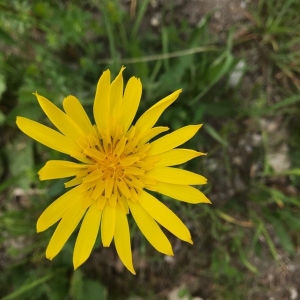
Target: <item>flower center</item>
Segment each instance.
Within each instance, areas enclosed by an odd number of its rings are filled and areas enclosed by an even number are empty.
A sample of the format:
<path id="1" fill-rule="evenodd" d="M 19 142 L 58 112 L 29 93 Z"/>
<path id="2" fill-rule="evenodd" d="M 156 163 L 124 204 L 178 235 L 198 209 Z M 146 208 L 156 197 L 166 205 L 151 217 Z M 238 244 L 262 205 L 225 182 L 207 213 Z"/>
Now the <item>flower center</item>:
<path id="1" fill-rule="evenodd" d="M 97 170 L 103 174 L 103 179 L 110 178 L 114 178 L 116 179 L 120 177 L 122 178 L 124 175 L 125 170 L 124 166 L 122 166 L 120 162 L 120 158 L 110 153 L 110 154 L 107 155 L 105 159 L 99 161 L 98 160 L 96 164 L 97 166 Z"/>
<path id="2" fill-rule="evenodd" d="M 148 178 L 145 173 L 152 169 L 156 158 L 146 155 L 150 145 L 139 143 L 139 139 L 135 135 L 135 127 L 124 136 L 121 129 L 117 129 L 114 137 L 110 135 L 107 130 L 103 130 L 101 133 L 96 129 L 97 135 L 86 136 L 86 140 L 78 140 L 83 150 L 82 154 L 88 159 L 87 167 L 84 171 L 77 173 L 77 180 L 81 182 L 78 191 L 86 194 L 86 206 L 92 201 L 98 201 L 101 208 L 107 201 L 113 205 L 118 201 L 130 200 L 137 202 L 139 198 L 138 195 L 142 190 L 146 186 L 157 184 Z"/>

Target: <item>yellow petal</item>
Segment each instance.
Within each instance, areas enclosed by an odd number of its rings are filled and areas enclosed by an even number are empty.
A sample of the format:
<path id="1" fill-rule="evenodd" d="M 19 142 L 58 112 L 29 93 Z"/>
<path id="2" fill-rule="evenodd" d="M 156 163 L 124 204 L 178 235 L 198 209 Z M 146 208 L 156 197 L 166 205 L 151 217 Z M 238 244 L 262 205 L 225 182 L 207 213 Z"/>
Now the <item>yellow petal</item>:
<path id="1" fill-rule="evenodd" d="M 180 185 L 161 182 L 160 182 L 152 189 L 157 192 L 175 199 L 181 201 L 193 204 L 202 203 L 207 203 L 211 204 L 210 200 L 205 196 L 202 192 L 195 188 L 187 185 Z"/>
<path id="2" fill-rule="evenodd" d="M 70 157 L 71 156 L 77 160 L 81 162 L 83 162 L 89 164 L 93 163 L 93 160 L 87 157 L 87 156 L 80 152 L 78 152 L 82 150 L 79 147 L 79 151 L 77 151 L 70 153 Z"/>
<path id="3" fill-rule="evenodd" d="M 192 243 L 191 237 L 190 233 L 188 229 L 180 219 L 168 208 L 161 202 L 147 192 L 143 191 L 140 196 L 140 203 L 142 207 L 146 210 L 148 214 L 152 217 L 160 224 L 176 236 L 182 240 Z"/>
<path id="4" fill-rule="evenodd" d="M 117 120 L 119 119 L 121 110 L 123 94 L 123 78 L 122 74 L 124 69 L 126 68 L 122 67 L 118 75 L 112 83 L 110 89 L 110 106 L 111 104 L 110 116 L 115 118 Z"/>
<path id="5" fill-rule="evenodd" d="M 78 185 L 82 183 L 82 178 L 74 177 L 76 178 L 71 179 L 71 180 L 65 183 L 64 182 L 65 188 L 67 188 L 72 187 Z"/>
<path id="6" fill-rule="evenodd" d="M 136 128 L 140 135 L 141 136 L 147 131 L 153 127 L 159 118 L 166 108 L 170 105 L 178 98 L 179 94 L 181 91 L 181 89 L 174 92 L 168 96 L 158 102 L 149 109 L 140 117 L 136 123 Z"/>
<path id="7" fill-rule="evenodd" d="M 103 210 L 103 209 L 105 206 L 107 201 L 104 196 L 100 196 L 96 201 L 97 205 L 97 209 L 99 210 Z"/>
<path id="8" fill-rule="evenodd" d="M 121 260 L 128 270 L 135 275 L 136 273 L 133 266 L 132 259 L 132 255 L 130 238 L 130 234 L 127 217 L 126 214 L 118 204 L 116 207 L 116 224 L 114 238 L 115 246 L 118 254 Z"/>
<path id="9" fill-rule="evenodd" d="M 122 114 L 120 122 L 123 126 L 124 132 L 127 132 L 136 114 L 139 105 L 142 92 L 142 85 L 139 79 L 135 77 L 131 77 L 128 82 L 126 86 L 123 98 Z"/>
<path id="10" fill-rule="evenodd" d="M 93 110 L 95 121 L 99 130 L 106 128 L 107 128 L 110 114 L 110 104 L 109 100 L 110 90 L 110 70 L 106 70 L 102 75 L 99 80 L 97 86 Z"/>
<path id="11" fill-rule="evenodd" d="M 181 164 L 186 162 L 196 157 L 201 155 L 205 155 L 205 153 L 203 153 L 188 149 L 175 149 L 159 154 L 158 156 L 160 160 L 159 161 L 155 163 L 155 167 L 160 167 L 171 166 Z"/>
<path id="12" fill-rule="evenodd" d="M 124 196 L 128 199 L 131 197 L 131 194 L 127 184 L 126 184 L 122 178 L 121 177 L 119 182 L 117 179 L 116 183 L 119 189 Z"/>
<path id="13" fill-rule="evenodd" d="M 102 172 L 101 174 L 97 169 L 93 171 L 87 175 L 86 174 L 84 178 L 83 179 L 83 183 L 93 182 L 97 180 L 103 176 Z"/>
<path id="14" fill-rule="evenodd" d="M 114 182 L 114 178 L 110 177 L 106 179 L 105 182 L 105 196 L 108 200 L 110 198 L 113 190 Z"/>
<path id="15" fill-rule="evenodd" d="M 116 207 L 114 207 L 107 203 L 103 211 L 101 225 L 101 232 L 102 242 L 104 247 L 109 247 L 113 238 L 115 232 L 116 216 Z"/>
<path id="16" fill-rule="evenodd" d="M 99 159 L 104 160 L 106 158 L 105 154 L 102 153 L 102 152 L 95 149 L 90 148 L 86 148 L 84 151 L 84 155 L 85 154 L 90 157 L 94 158 L 96 160 L 101 160 Z"/>
<path id="17" fill-rule="evenodd" d="M 121 158 L 123 159 L 119 162 L 124 166 L 128 166 L 132 165 L 136 162 L 140 160 L 140 159 L 137 155 L 136 157 L 133 153 L 133 155 L 125 157 L 126 158 Z"/>
<path id="18" fill-rule="evenodd" d="M 63 216 L 62 220 L 61 220 L 56 229 L 52 237 L 46 250 L 46 257 L 51 260 L 59 253 L 72 233 L 76 228 L 83 216 L 87 208 L 83 208 L 82 203 L 83 199 L 79 196 L 72 204 Z"/>
<path id="19" fill-rule="evenodd" d="M 118 198 L 118 202 L 120 205 L 120 206 L 123 210 L 125 214 L 128 214 L 129 213 L 129 209 L 127 201 L 124 196 L 119 196 Z"/>
<path id="20" fill-rule="evenodd" d="M 151 143 L 151 147 L 149 151 L 149 155 L 154 155 L 162 153 L 170 150 L 177 147 L 192 138 L 200 128 L 203 125 L 190 125 L 179 129 L 173 132 L 162 137 Z"/>
<path id="21" fill-rule="evenodd" d="M 92 199 L 96 200 L 97 199 L 101 196 L 105 188 L 105 183 L 101 178 L 97 183 L 93 191 L 92 195 Z"/>
<path id="22" fill-rule="evenodd" d="M 70 190 L 64 194 L 48 206 L 44 211 L 39 218 L 37 222 L 37 232 L 41 232 L 47 229 L 61 219 L 65 213 L 72 204 L 74 200 L 73 199 L 80 197 L 76 189 L 75 188 Z"/>
<path id="23" fill-rule="evenodd" d="M 143 175 L 145 171 L 139 168 L 133 167 L 126 167 L 124 172 L 125 174 L 138 175 Z"/>
<path id="24" fill-rule="evenodd" d="M 92 205 L 93 201 L 91 197 L 92 191 L 93 190 L 90 190 L 85 193 L 83 198 L 82 207 L 87 208 L 88 208 Z"/>
<path id="25" fill-rule="evenodd" d="M 113 154 L 117 156 L 118 157 L 123 153 L 127 140 L 127 138 L 123 136 L 115 147 L 114 152 L 113 150 Z"/>
<path id="26" fill-rule="evenodd" d="M 137 225 L 143 234 L 156 250 L 160 252 L 170 256 L 174 255 L 172 249 L 172 247 L 169 241 L 159 226 L 156 222 L 145 210 L 139 203 L 135 203 L 131 201 L 128 201 L 129 207 L 135 221 Z"/>
<path id="27" fill-rule="evenodd" d="M 95 186 L 95 182 L 89 182 L 87 183 L 83 183 L 79 186 L 78 187 L 78 192 L 80 193 L 84 193 L 88 191 L 94 187 Z"/>
<path id="28" fill-rule="evenodd" d="M 66 136 L 73 140 L 76 140 L 79 136 L 83 134 L 82 130 L 80 129 L 72 119 L 61 110 L 57 107 L 54 104 L 44 97 L 36 93 L 35 94 L 40 105 L 43 110 L 49 119 L 57 128 L 59 130 Z"/>
<path id="29" fill-rule="evenodd" d="M 96 208 L 96 202 L 94 202 L 89 208 L 82 222 L 78 236 L 76 241 L 74 250 L 73 261 L 74 269 L 76 269 L 87 260 L 90 255 L 96 240 L 99 229 L 102 211 Z"/>
<path id="30" fill-rule="evenodd" d="M 23 117 L 17 117 L 16 123 L 20 130 L 30 137 L 42 144 L 57 151 L 68 154 L 78 150 L 78 147 L 76 143 L 58 132 L 50 128 L 39 123 Z"/>
<path id="31" fill-rule="evenodd" d="M 129 185 L 136 188 L 136 190 L 140 190 L 144 188 L 145 186 L 146 185 L 134 176 L 132 175 L 127 175 L 127 178 L 124 178 L 124 179 L 128 185 Z"/>
<path id="32" fill-rule="evenodd" d="M 52 179 L 63 178 L 72 176 L 76 176 L 77 173 L 88 167 L 88 165 L 84 165 L 75 163 L 74 162 L 58 160 L 49 160 L 45 165 L 38 173 L 40 177 L 40 180 L 47 180 Z"/>
<path id="33" fill-rule="evenodd" d="M 146 173 L 147 177 L 151 178 L 158 181 L 169 183 L 184 185 L 195 185 L 206 184 L 207 180 L 206 178 L 198 174 L 184 170 L 175 168 L 167 167 L 162 167 L 160 168 L 155 168 L 151 170 Z"/>
<path id="34" fill-rule="evenodd" d="M 145 133 L 144 137 L 141 137 L 141 141 L 140 139 L 139 144 L 144 144 L 146 143 L 153 138 L 159 134 L 168 130 L 170 129 L 167 127 L 159 126 L 161 127 L 156 127 L 152 128 L 147 132 Z"/>
<path id="35" fill-rule="evenodd" d="M 78 126 L 86 135 L 90 134 L 94 132 L 93 127 L 90 121 L 90 120 L 81 104 L 77 98 L 73 96 L 69 96 L 64 99 L 63 104 L 64 109 L 66 113 Z"/>

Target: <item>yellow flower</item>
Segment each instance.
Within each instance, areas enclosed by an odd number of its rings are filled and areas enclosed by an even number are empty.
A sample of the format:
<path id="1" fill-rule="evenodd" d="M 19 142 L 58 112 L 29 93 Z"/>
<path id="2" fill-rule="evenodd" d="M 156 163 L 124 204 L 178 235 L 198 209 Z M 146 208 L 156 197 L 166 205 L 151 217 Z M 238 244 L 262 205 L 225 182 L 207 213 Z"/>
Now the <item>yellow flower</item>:
<path id="1" fill-rule="evenodd" d="M 17 116 L 17 126 L 26 134 L 37 141 L 53 149 L 69 155 L 80 163 L 61 160 L 49 160 L 39 172 L 40 180 L 46 180 L 76 176 L 65 184 L 66 188 L 72 188 L 56 200 L 42 213 L 37 222 L 37 233 L 45 230 L 60 220 L 46 250 L 46 257 L 51 260 L 58 254 L 83 217 L 74 250 L 73 261 L 75 270 L 89 258 L 100 228 L 103 247 L 109 247 L 113 239 L 118 254 L 125 266 L 134 274 L 129 229 L 127 218 L 129 211 L 143 234 L 156 250 L 167 255 L 173 255 L 172 246 L 158 224 L 164 227 L 183 241 L 192 243 L 190 232 L 180 219 L 168 208 L 145 190 L 154 191 L 187 203 L 210 203 L 203 193 L 191 186 L 205 184 L 207 180 L 203 176 L 187 171 L 171 167 L 183 163 L 204 153 L 182 148 L 174 149 L 193 137 L 202 125 L 186 126 L 149 143 L 151 139 L 169 129 L 165 127 L 153 127 L 164 110 L 176 100 L 181 90 L 177 90 L 154 105 L 139 118 L 135 125 L 131 125 L 138 108 L 142 91 L 141 81 L 135 77 L 130 78 L 123 93 L 123 68 L 111 84 L 109 70 L 104 72 L 98 82 L 93 109 L 95 125 L 92 124 L 78 99 L 73 96 L 66 97 L 63 102 L 64 112 L 39 94 L 35 93 L 40 106 L 59 132 L 27 118 Z"/>

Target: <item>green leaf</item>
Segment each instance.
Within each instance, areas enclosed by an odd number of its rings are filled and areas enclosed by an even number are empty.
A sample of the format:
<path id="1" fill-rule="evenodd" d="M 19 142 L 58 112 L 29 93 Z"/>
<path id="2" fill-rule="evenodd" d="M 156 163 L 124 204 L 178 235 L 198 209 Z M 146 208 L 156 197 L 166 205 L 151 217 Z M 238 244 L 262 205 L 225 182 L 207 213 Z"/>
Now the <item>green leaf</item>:
<path id="1" fill-rule="evenodd" d="M 83 287 L 84 299 L 93 300 L 106 300 L 107 298 L 107 292 L 106 288 L 97 281 L 93 280 L 84 280 L 83 285 Z"/>
<path id="2" fill-rule="evenodd" d="M 14 44 L 14 41 L 12 37 L 5 31 L 0 27 L 0 40 L 5 43 L 5 44 L 10 45 Z"/>
<path id="3" fill-rule="evenodd" d="M 131 35 L 133 39 L 137 37 L 136 36 L 140 27 L 141 23 L 144 18 L 145 13 L 147 8 L 150 1 L 151 0 L 143 0 L 145 1 L 137 2 L 139 5 L 139 6 L 136 19 L 135 18 L 135 22 L 133 26 Z"/>
<path id="4" fill-rule="evenodd" d="M 207 124 L 206 123 L 204 128 L 207 132 L 212 137 L 225 147 L 228 147 L 228 142 L 222 138 L 219 134 L 214 128 Z"/>
<path id="5" fill-rule="evenodd" d="M 83 291 L 83 275 L 80 269 L 74 271 L 71 281 L 70 294 L 73 300 L 81 300 L 88 299 L 90 298 L 87 298 Z"/>
<path id="6" fill-rule="evenodd" d="M 13 140 L 12 144 L 9 144 L 6 149 L 7 154 L 10 164 L 10 172 L 16 180 L 15 184 L 19 187 L 25 190 L 29 189 L 32 181 L 29 175 L 34 168 L 33 154 L 33 150 L 32 146 L 33 146 L 32 140 L 27 140 L 27 138 L 23 136 L 19 135 Z M 24 174 L 25 175 L 20 177 L 20 174 Z"/>
<path id="7" fill-rule="evenodd" d="M 275 217 L 269 216 L 268 217 L 268 218 L 271 222 L 278 238 L 279 239 L 282 246 L 285 250 L 287 253 L 291 255 L 295 253 L 295 248 L 289 236 L 289 234 L 285 228 L 281 220 Z"/>
<path id="8" fill-rule="evenodd" d="M 261 223 L 262 229 L 262 233 L 264 236 L 267 244 L 272 255 L 274 260 L 277 262 L 278 262 L 278 256 L 276 248 L 269 233 L 266 228 L 262 221 Z"/>
<path id="9" fill-rule="evenodd" d="M 300 168 L 294 168 L 296 169 L 292 169 L 284 171 L 281 173 L 288 175 L 294 175 L 299 176 L 300 174 Z"/>
<path id="10" fill-rule="evenodd" d="M 0 111 L 0 126 L 4 123 L 6 118 L 4 114 Z"/>
<path id="11" fill-rule="evenodd" d="M 221 54 L 212 64 L 207 73 L 205 78 L 206 82 L 206 87 L 197 95 L 193 98 L 190 102 L 191 105 L 196 103 L 197 102 L 215 85 L 225 74 L 229 73 L 229 72 L 233 66 L 234 62 L 234 59 L 232 55 L 229 51 L 226 51 Z"/>
<path id="12" fill-rule="evenodd" d="M 0 100 L 1 100 L 2 95 L 6 89 L 6 81 L 4 75 L 0 73 Z M 1 121 L 0 123 L 1 125 Z"/>

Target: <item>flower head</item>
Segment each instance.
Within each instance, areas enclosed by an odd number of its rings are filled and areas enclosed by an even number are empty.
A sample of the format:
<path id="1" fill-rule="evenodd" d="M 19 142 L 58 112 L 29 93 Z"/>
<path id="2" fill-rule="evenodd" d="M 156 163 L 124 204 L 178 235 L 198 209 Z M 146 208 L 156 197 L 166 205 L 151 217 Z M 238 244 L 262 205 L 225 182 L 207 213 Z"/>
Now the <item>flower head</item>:
<path id="1" fill-rule="evenodd" d="M 39 94 L 34 93 L 41 107 L 49 119 L 59 131 L 52 129 L 30 119 L 18 117 L 17 124 L 21 131 L 42 144 L 75 158 L 78 162 L 59 160 L 49 160 L 39 172 L 40 179 L 45 180 L 70 177 L 75 177 L 65 183 L 65 188 L 72 188 L 56 200 L 42 213 L 37 222 L 37 232 L 43 231 L 60 221 L 50 241 L 46 251 L 46 257 L 51 260 L 57 255 L 82 219 L 74 250 L 73 261 L 75 269 L 85 262 L 90 255 L 100 229 L 103 246 L 109 247 L 113 239 L 118 254 L 125 266 L 134 274 L 129 229 L 127 216 L 130 212 L 141 231 L 154 248 L 167 255 L 173 255 L 172 246 L 158 224 L 164 227 L 180 239 L 192 243 L 190 232 L 180 219 L 166 206 L 147 191 L 154 191 L 181 201 L 192 203 L 211 203 L 202 193 L 191 185 L 205 184 L 206 180 L 203 176 L 187 171 L 171 167 L 177 165 L 204 154 L 190 149 L 176 148 L 194 136 L 202 125 L 192 125 L 181 128 L 152 142 L 148 142 L 160 133 L 167 131 L 168 127 L 153 127 L 164 110 L 176 100 L 181 90 L 177 90 L 154 105 L 141 116 L 133 126 L 132 122 L 138 109 L 142 91 L 141 81 L 135 77 L 130 78 L 123 93 L 123 68 L 111 84 L 109 70 L 105 71 L 100 78 L 97 87 L 93 109 L 95 125 L 92 124 L 78 99 L 73 96 L 66 97 L 63 102 L 64 112 Z"/>

